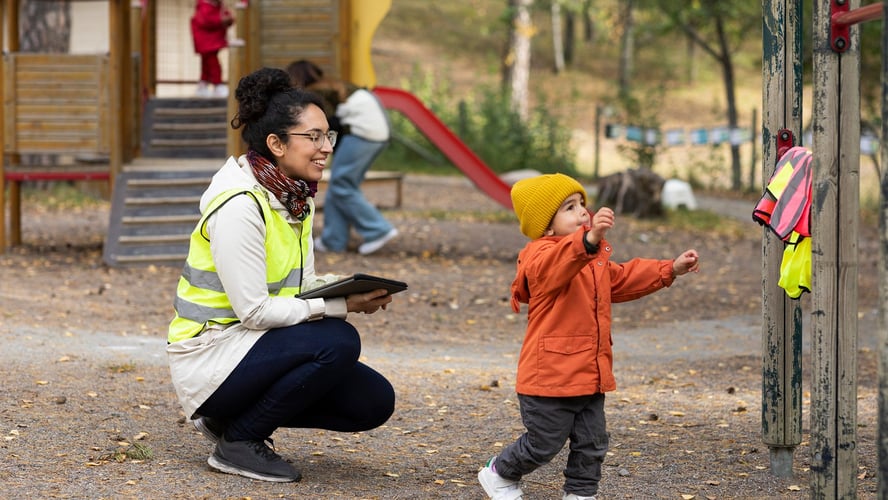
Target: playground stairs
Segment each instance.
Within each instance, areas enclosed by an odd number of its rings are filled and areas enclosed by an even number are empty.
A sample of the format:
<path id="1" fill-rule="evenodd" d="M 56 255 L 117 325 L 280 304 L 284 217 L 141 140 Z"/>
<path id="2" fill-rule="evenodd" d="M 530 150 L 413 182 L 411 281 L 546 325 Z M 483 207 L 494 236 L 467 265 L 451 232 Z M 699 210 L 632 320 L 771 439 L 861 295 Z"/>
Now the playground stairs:
<path id="1" fill-rule="evenodd" d="M 227 146 L 227 100 L 222 98 L 152 98 L 146 102 L 142 127 L 141 156 L 125 166 L 115 178 L 109 224 L 103 255 L 105 263 L 112 266 L 136 264 L 159 264 L 182 265 L 187 254 L 189 237 L 199 217 L 198 207 L 200 196 L 225 157 Z"/>
<path id="2" fill-rule="evenodd" d="M 142 156 L 148 158 L 221 158 L 225 156 L 228 125 L 227 114 L 227 100 L 222 98 L 151 98 L 146 102 L 142 127 Z"/>
<path id="3" fill-rule="evenodd" d="M 181 266 L 186 258 L 190 234 L 199 218 L 199 199 L 220 164 L 221 154 L 209 159 L 167 159 L 139 158 L 124 167 L 123 171 L 116 176 L 108 229 L 103 256 L 105 263 L 112 266 L 160 264 Z"/>

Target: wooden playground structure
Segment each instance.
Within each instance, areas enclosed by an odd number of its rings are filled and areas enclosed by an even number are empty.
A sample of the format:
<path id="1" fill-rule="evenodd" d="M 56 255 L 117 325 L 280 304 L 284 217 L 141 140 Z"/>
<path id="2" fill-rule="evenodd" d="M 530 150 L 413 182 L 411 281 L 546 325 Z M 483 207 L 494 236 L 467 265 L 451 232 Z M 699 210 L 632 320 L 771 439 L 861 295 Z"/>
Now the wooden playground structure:
<path id="1" fill-rule="evenodd" d="M 36 54 L 19 51 L 19 2 L 0 3 L 0 43 L 4 50 L 0 72 L 0 119 L 4 141 L 0 145 L 0 219 L 0 250 L 21 243 L 21 183 L 27 181 L 107 181 L 113 188 L 116 177 L 140 156 L 139 140 L 144 102 L 156 93 L 157 42 L 157 14 L 155 1 L 108 0 L 108 52 L 99 54 Z M 390 7 L 391 0 L 299 0 L 257 1 L 239 0 L 234 6 L 237 36 L 230 42 L 228 68 L 229 96 L 242 76 L 263 66 L 283 67 L 301 56 L 317 62 L 328 74 L 370 87 L 376 83 L 370 59 L 371 38 Z M 226 152 L 237 155 L 242 149 L 238 132 L 229 129 Z M 234 98 L 228 98 L 229 117 L 235 110 Z M 9 204 L 9 242 L 7 238 L 7 184 Z M 36 161 L 21 161 L 36 157 Z"/>
<path id="2" fill-rule="evenodd" d="M 784 244 L 765 229 L 762 236 L 763 333 L 762 440 L 770 449 L 772 474 L 792 475 L 793 453 L 802 440 L 802 401 L 801 372 L 802 332 L 806 319 L 810 319 L 812 359 L 810 462 L 813 498 L 854 498 L 857 494 L 856 408 L 857 364 L 857 256 L 860 146 L 859 41 L 856 23 L 888 16 L 888 6 L 881 3 L 859 7 L 859 0 L 815 0 L 813 15 L 814 92 L 813 107 L 813 200 L 812 209 L 813 261 L 812 317 L 803 319 L 798 301 L 788 298 L 777 284 Z M 109 53 L 85 55 L 20 53 L 17 2 L 3 2 L 0 8 L 0 37 L 4 50 L 0 72 L 0 125 L 3 137 L 0 148 L 0 252 L 7 248 L 7 184 L 9 203 L 9 244 L 21 244 L 21 183 L 25 181 L 95 180 L 113 182 L 138 157 L 142 103 L 156 91 L 156 12 L 152 1 L 109 0 Z M 229 85 L 261 66 L 282 66 L 304 56 L 320 63 L 327 73 L 372 88 L 376 82 L 369 56 L 372 36 L 392 0 L 239 1 L 235 6 L 237 36 L 229 47 Z M 763 0 L 763 178 L 768 180 L 783 149 L 796 144 L 802 136 L 802 0 Z M 888 336 L 884 329 L 888 287 L 883 282 L 879 393 L 879 498 L 888 498 Z M 888 278 L 886 231 L 888 176 L 882 174 L 882 282 Z M 231 155 L 241 152 L 240 137 L 229 130 L 226 149 Z M 888 137 L 888 95 L 883 95 L 882 138 Z M 883 30 L 883 74 L 888 76 L 888 30 Z M 28 164 L 20 160 L 32 154 L 54 159 Z M 881 147 L 882 166 L 888 165 L 888 148 Z M 234 112 L 234 99 L 228 98 L 229 116 Z M 883 76 L 883 93 L 888 93 L 888 77 Z"/>

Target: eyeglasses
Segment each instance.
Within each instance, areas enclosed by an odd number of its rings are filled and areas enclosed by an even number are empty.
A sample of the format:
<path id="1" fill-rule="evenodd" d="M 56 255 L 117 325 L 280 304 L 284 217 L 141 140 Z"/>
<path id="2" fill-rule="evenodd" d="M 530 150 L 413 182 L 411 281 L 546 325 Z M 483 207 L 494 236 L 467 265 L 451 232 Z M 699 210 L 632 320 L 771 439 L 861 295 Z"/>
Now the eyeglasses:
<path id="1" fill-rule="evenodd" d="M 334 147 L 337 141 L 338 134 L 336 131 L 330 130 L 325 134 L 319 131 L 312 131 L 305 133 L 285 133 L 284 135 L 309 137 L 316 149 L 323 149 L 325 137 L 330 143 L 331 147 Z"/>

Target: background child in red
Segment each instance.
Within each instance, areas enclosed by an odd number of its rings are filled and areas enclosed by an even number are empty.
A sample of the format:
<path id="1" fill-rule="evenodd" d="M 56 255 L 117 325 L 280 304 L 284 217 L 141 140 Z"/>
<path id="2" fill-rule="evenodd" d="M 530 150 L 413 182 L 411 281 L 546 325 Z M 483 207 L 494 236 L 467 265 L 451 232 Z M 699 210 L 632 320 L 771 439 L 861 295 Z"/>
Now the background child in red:
<path id="1" fill-rule="evenodd" d="M 218 55 L 219 50 L 228 46 L 227 35 L 227 29 L 235 22 L 230 11 L 224 6 L 221 0 L 196 0 L 195 11 L 191 19 L 191 27 L 195 51 L 201 57 L 201 72 L 197 92 L 199 96 L 206 97 L 213 95 L 220 97 L 227 97 L 228 93 L 227 86 L 222 85 L 222 70 Z M 214 92 L 210 90 L 210 85 L 214 86 Z"/>

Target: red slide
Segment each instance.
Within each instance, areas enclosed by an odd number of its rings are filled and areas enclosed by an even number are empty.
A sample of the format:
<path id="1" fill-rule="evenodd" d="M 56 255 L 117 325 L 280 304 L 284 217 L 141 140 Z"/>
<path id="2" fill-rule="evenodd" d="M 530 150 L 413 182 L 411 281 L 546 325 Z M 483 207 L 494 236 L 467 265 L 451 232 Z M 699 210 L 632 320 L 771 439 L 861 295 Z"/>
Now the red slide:
<path id="1" fill-rule="evenodd" d="M 430 110 L 414 95 L 404 90 L 385 87 L 375 87 L 373 91 L 387 109 L 398 111 L 406 117 L 458 168 L 482 191 L 502 206 L 508 209 L 512 208 L 509 185 L 504 182 Z"/>

